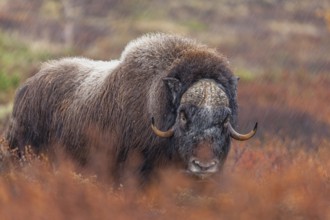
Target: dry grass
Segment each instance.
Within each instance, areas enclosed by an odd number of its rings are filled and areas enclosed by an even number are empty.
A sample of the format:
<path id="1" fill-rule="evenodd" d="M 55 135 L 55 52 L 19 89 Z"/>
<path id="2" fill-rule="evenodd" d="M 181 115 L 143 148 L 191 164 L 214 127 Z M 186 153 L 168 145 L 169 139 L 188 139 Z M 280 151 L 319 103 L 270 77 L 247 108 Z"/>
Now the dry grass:
<path id="1" fill-rule="evenodd" d="M 0 211 L 2 219 L 138 219 L 177 219 L 182 218 L 201 219 L 326 219 L 330 217 L 329 201 L 330 191 L 330 181 L 329 142 L 324 142 L 324 146 L 316 152 L 308 153 L 303 150 L 296 150 L 290 151 L 283 147 L 283 143 L 275 138 L 269 138 L 266 142 L 262 143 L 256 140 L 252 143 L 253 147 L 247 147 L 242 144 L 236 145 L 232 151 L 222 174 L 204 182 L 190 179 L 173 170 L 165 170 L 159 183 L 152 186 L 144 193 L 133 188 L 128 189 L 124 187 L 120 190 L 113 191 L 111 185 L 98 181 L 95 176 L 89 175 L 82 176 L 69 161 L 63 161 L 58 168 L 53 169 L 45 159 L 36 158 L 32 156 L 29 160 L 29 164 L 22 167 L 12 165 L 6 169 L 2 167 L 2 174 L 0 178 Z"/>

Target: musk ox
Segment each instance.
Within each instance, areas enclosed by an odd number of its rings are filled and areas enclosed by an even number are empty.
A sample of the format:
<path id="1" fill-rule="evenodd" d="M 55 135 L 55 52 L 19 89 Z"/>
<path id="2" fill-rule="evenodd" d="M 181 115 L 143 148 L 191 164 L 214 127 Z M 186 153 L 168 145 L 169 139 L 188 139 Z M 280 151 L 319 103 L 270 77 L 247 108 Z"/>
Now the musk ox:
<path id="1" fill-rule="evenodd" d="M 108 172 L 118 176 L 125 168 L 125 162 L 130 154 L 134 152 L 142 156 L 141 164 L 137 168 L 142 179 L 148 180 L 156 167 L 176 164 L 195 176 L 204 177 L 216 172 L 222 167 L 230 148 L 231 137 L 238 140 L 247 140 L 255 134 L 257 126 L 247 134 L 242 135 L 235 131 L 238 105 L 236 95 L 237 79 L 229 68 L 226 58 L 213 49 L 187 38 L 165 34 L 149 34 L 128 43 L 119 60 L 107 61 L 95 61 L 83 58 L 66 58 L 45 63 L 37 74 L 27 80 L 17 92 L 11 121 L 7 134 L 10 147 L 17 148 L 21 155 L 28 144 L 37 153 L 50 151 L 55 147 L 61 146 L 83 164 L 89 161 L 91 152 L 99 147 L 106 148 L 109 165 L 114 169 Z"/>

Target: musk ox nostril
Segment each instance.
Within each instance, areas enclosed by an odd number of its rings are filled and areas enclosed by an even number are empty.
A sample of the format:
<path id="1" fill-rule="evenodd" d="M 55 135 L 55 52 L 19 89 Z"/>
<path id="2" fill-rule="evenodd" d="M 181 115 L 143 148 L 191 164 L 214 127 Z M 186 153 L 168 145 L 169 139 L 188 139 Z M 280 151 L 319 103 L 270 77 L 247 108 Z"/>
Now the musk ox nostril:
<path id="1" fill-rule="evenodd" d="M 200 162 L 197 160 L 193 160 L 192 163 L 196 166 L 200 166 Z"/>
<path id="2" fill-rule="evenodd" d="M 206 172 L 212 173 L 217 171 L 217 164 L 219 163 L 218 160 L 213 160 L 205 162 L 200 161 L 197 159 L 192 159 L 189 168 L 193 173 L 197 173 Z"/>

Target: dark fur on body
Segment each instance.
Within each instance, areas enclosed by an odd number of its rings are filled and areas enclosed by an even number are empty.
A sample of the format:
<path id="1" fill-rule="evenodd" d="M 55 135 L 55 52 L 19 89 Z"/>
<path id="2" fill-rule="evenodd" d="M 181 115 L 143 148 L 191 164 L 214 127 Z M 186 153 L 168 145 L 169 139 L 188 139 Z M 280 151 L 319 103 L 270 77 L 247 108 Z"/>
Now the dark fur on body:
<path id="1" fill-rule="evenodd" d="M 237 113 L 236 90 L 237 79 L 232 74 L 227 65 L 226 59 L 214 50 L 188 39 L 177 36 L 161 34 L 156 34 L 143 37 L 132 43 L 126 48 L 117 64 L 110 68 L 106 67 L 102 68 L 103 74 L 97 74 L 99 64 L 107 67 L 107 63 L 97 63 L 90 60 L 77 58 L 73 59 L 63 59 L 46 63 L 37 74 L 29 79 L 18 91 L 15 100 L 11 123 L 7 134 L 7 138 L 11 147 L 17 147 L 21 150 L 27 145 L 31 145 L 36 152 L 45 152 L 55 143 L 62 146 L 76 158 L 83 163 L 88 161 L 91 150 L 101 143 L 107 145 L 110 165 L 118 172 L 130 153 L 134 151 L 140 153 L 143 159 L 140 169 L 141 174 L 146 180 L 154 168 L 162 164 L 170 164 L 177 160 L 179 150 L 183 154 L 190 151 L 176 138 L 161 138 L 156 136 L 150 128 L 151 117 L 155 118 L 156 126 L 162 130 L 167 130 L 175 124 L 178 118 L 181 97 L 190 86 L 201 79 L 212 79 L 224 89 L 229 101 L 229 108 L 220 108 L 217 116 L 220 122 L 226 118 L 229 110 L 231 123 L 235 126 Z M 163 80 L 169 77 L 173 77 L 179 80 L 180 86 L 173 92 Z M 228 154 L 230 139 L 227 134 L 221 142 L 226 146 L 224 158 Z M 196 116 L 195 127 L 201 127 L 206 116 Z M 92 73 L 100 78 L 94 80 L 86 80 Z M 97 135 L 93 139 L 89 137 L 91 129 Z M 193 140 L 187 136 L 186 145 L 192 144 Z M 188 115 L 195 107 L 190 108 L 185 106 Z M 223 132 L 220 128 L 219 135 Z"/>

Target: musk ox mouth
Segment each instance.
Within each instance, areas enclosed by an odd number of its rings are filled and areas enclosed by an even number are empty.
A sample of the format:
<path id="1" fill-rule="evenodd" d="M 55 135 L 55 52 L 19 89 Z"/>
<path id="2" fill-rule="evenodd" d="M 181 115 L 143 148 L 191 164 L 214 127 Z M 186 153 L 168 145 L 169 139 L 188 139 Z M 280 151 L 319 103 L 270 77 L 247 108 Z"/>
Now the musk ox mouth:
<path id="1" fill-rule="evenodd" d="M 192 172 L 192 171 L 188 169 L 188 170 L 185 171 L 186 174 L 192 177 L 196 178 L 200 180 L 205 180 L 209 178 L 215 174 L 215 172 L 212 173 L 208 172 Z"/>

